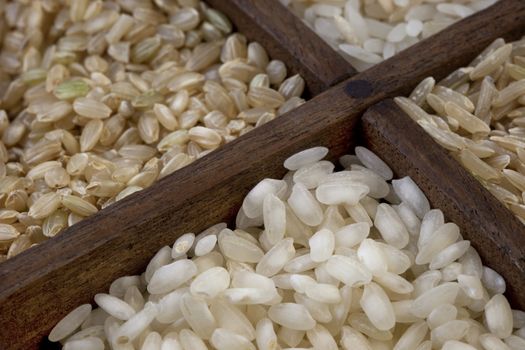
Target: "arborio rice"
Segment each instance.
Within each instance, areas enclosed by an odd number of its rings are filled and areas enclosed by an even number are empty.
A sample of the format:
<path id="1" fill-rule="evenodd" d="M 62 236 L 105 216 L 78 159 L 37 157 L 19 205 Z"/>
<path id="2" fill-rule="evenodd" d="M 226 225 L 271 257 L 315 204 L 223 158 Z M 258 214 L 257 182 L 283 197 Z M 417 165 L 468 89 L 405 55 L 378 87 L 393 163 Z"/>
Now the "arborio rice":
<path id="1" fill-rule="evenodd" d="M 496 197 L 506 206 L 525 224 L 525 43 L 525 39 L 508 44 L 502 39 L 497 39 L 467 67 L 458 69 L 436 85 L 432 76 L 423 80 L 408 98 L 399 97 L 395 100 L 399 106 L 440 144 L 444 147 Z"/>
<path id="2" fill-rule="evenodd" d="M 181 236 L 172 247 L 165 246 L 153 257 L 142 275 L 121 277 L 112 283 L 107 294 L 97 294 L 94 299 L 99 308 L 92 310 L 89 304 L 79 306 L 56 325 L 49 335 L 49 340 L 63 342 L 65 350 L 92 349 L 116 349 L 197 350 L 213 348 L 221 350 L 244 349 L 345 349 L 350 350 L 373 349 L 420 350 L 525 349 L 525 312 L 511 309 L 505 297 L 505 281 L 497 272 L 483 265 L 478 254 L 462 236 L 457 225 L 446 222 L 440 209 L 431 209 L 427 198 L 409 177 L 393 180 L 392 171 L 382 160 L 365 148 L 357 147 L 355 155 L 341 157 L 343 171 L 334 172 L 334 164 L 323 159 L 328 150 L 322 146 L 297 153 L 283 163 L 291 171 L 281 180 L 264 178 L 247 194 L 237 217 L 235 230 L 228 229 L 222 222 L 195 236 L 192 232 Z"/>
<path id="3" fill-rule="evenodd" d="M 333 47 L 345 56 L 357 70 L 362 71 L 394 55 L 398 52 L 438 32 L 461 19 L 494 4 L 498 0 L 279 0 L 300 17 L 318 34 Z"/>
<path id="4" fill-rule="evenodd" d="M 110 204 L 140 190 L 254 128 L 301 104 L 304 81 L 299 75 L 288 77 L 284 62 L 269 59 L 263 47 L 255 42 L 248 43 L 243 35 L 232 32 L 232 24 L 224 15 L 198 0 L 120 0 L 108 1 L 70 0 L 0 1 L 0 249 L 0 262 L 42 241 Z"/>

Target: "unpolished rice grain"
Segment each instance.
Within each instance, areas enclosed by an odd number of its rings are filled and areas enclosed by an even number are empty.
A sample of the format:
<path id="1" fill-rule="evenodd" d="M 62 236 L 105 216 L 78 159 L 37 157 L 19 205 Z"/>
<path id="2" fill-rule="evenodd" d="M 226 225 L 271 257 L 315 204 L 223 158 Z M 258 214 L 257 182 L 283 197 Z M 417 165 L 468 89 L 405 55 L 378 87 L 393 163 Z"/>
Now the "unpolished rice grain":
<path id="1" fill-rule="evenodd" d="M 73 108 L 76 113 L 80 115 L 88 118 L 97 119 L 103 119 L 108 118 L 111 114 L 111 109 L 104 104 L 93 99 L 85 98 L 77 98 L 73 104 Z"/>
<path id="2" fill-rule="evenodd" d="M 364 183 L 377 188 L 375 182 L 391 187 L 381 176 L 354 163 L 351 170 L 333 173 L 334 165 L 319 172 L 310 172 L 313 180 L 302 174 L 298 183 L 291 172 L 282 180 L 263 179 L 247 196 L 247 206 L 258 217 L 246 218 L 241 210 L 237 221 L 244 226 L 231 231 L 224 222 L 214 225 L 198 234 L 183 234 L 170 246 L 163 246 L 151 260 L 142 275 L 121 277 L 112 283 L 108 294 L 96 294 L 95 301 L 100 307 L 92 311 L 88 304 L 84 314 L 75 311 L 57 326 L 50 337 L 64 339 L 65 348 L 96 349 L 107 343 L 112 350 L 121 348 L 203 350 L 209 345 L 217 349 L 263 349 L 274 350 L 282 348 L 317 349 L 402 349 L 429 350 L 433 348 L 465 349 L 498 346 L 520 347 L 522 330 L 512 331 L 525 324 L 523 312 L 511 309 L 504 296 L 505 282 L 496 272 L 483 266 L 479 255 L 460 234 L 458 226 L 445 220 L 441 210 L 428 208 L 419 220 L 406 201 L 387 193 L 377 198 L 363 197 L 353 206 L 345 203 L 323 206 L 314 195 L 310 200 L 321 208 L 320 223 L 309 227 L 299 219 L 287 203 L 298 185 L 309 194 L 324 184 L 343 180 L 348 186 Z M 376 225 L 371 221 L 355 222 L 350 207 L 359 206 L 366 217 L 375 219 Z M 299 169 L 313 169 L 321 161 L 315 160 Z M 400 198 L 408 192 L 398 188 Z M 310 190 L 303 186 L 303 181 L 312 185 Z M 278 234 L 270 233 L 269 228 L 276 229 Z"/>
<path id="3" fill-rule="evenodd" d="M 166 2 L 145 1 L 93 2 L 81 0 L 61 3 L 7 2 L 1 15 L 8 27 L 5 44 L 1 47 L 3 87 L 0 95 L 0 176 L 37 181 L 37 186 L 27 186 L 27 197 L 11 195 L 6 203 L 23 213 L 30 211 L 38 217 L 36 225 L 26 225 L 27 220 L 15 220 L 22 237 L 5 244 L 6 253 L 13 244 L 9 257 L 43 241 L 30 231 L 47 225 L 45 237 L 51 237 L 85 217 L 146 187 L 249 131 L 304 103 L 302 98 L 305 82 L 299 75 L 289 76 L 284 61 L 270 60 L 262 45 L 247 40 L 242 34 L 232 32 L 233 28 L 226 16 L 200 1 Z M 72 196 L 47 210 L 32 206 L 45 193 L 58 193 Z M 52 213 L 57 210 L 70 218 L 64 225 L 50 225 Z M 90 203 L 94 208 L 78 202 L 77 197 Z M 255 108 L 260 112 L 249 114 Z"/>
<path id="4" fill-rule="evenodd" d="M 0 224 L 0 242 L 3 242 L 13 240 L 19 236 L 20 234 L 16 229 L 16 228 L 11 225 L 7 224 Z"/>
<path id="5" fill-rule="evenodd" d="M 31 217 L 35 219 L 42 219 L 48 216 L 56 210 L 60 205 L 60 197 L 57 193 L 51 192 L 50 193 L 44 194 L 36 200 L 30 208 L 28 214 Z"/>
<path id="6" fill-rule="evenodd" d="M 61 197 L 61 202 L 63 206 L 75 213 L 82 216 L 89 216 L 97 212 L 99 210 L 94 205 L 87 201 L 79 197 L 71 195 L 65 195 Z"/>

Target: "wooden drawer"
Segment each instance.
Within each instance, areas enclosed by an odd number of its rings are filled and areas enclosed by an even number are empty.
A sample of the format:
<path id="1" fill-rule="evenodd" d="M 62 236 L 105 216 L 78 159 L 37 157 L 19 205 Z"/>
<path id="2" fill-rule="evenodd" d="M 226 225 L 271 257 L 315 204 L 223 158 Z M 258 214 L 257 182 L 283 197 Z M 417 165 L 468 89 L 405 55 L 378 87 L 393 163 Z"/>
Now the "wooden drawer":
<path id="1" fill-rule="evenodd" d="M 350 151 L 355 145 L 364 144 L 379 154 L 400 176 L 409 175 L 423 188 L 434 206 L 443 209 L 449 220 L 455 221 L 490 266 L 506 276 L 510 299 L 515 307 L 525 308 L 525 247 L 525 230 L 510 217 L 489 212 L 500 208 L 484 196 L 483 192 L 459 168 L 456 174 L 447 173 L 432 166 L 428 159 L 450 162 L 445 153 L 437 149 L 428 137 L 387 102 L 371 110 L 362 121 L 361 117 L 368 108 L 386 98 L 408 93 L 420 80 L 430 75 L 439 79 L 468 62 L 495 38 L 516 39 L 525 33 L 525 3 L 521 0 L 502 0 L 492 7 L 460 22 L 388 60 L 360 74 L 356 74 L 349 65 L 290 13 L 270 10 L 270 6 L 279 6 L 271 0 L 210 0 L 211 4 L 224 11 L 248 38 L 260 41 L 272 57 L 281 59 L 294 71 L 304 75 L 312 99 L 300 107 L 254 130 L 156 183 L 148 189 L 135 193 L 76 225 L 50 240 L 0 264 L 0 349 L 35 349 L 58 320 L 79 304 L 90 302 L 96 293 L 106 290 L 111 282 L 118 277 L 141 272 L 153 254 L 162 246 L 172 244 L 179 235 L 188 232 L 199 232 L 211 224 L 223 221 L 231 222 L 246 192 L 262 178 L 284 176 L 283 162 L 291 153 L 318 144 L 330 148 L 329 158 L 334 159 Z M 464 200 L 488 200 L 466 205 Z"/>

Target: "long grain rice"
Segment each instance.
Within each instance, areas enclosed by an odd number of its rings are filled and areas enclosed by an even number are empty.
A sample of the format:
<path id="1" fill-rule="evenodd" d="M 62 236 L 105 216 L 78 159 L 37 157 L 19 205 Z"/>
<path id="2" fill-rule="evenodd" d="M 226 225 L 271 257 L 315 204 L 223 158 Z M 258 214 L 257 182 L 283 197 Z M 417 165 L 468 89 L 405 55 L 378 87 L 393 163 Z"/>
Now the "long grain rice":
<path id="1" fill-rule="evenodd" d="M 514 48 L 523 45 L 523 39 L 512 43 L 505 43 L 503 39 L 497 39 L 482 52 L 469 66 L 458 69 L 436 85 L 432 85 L 433 77 L 425 78 L 413 92 L 410 98 L 395 98 L 396 103 L 429 134 L 438 143 L 450 151 L 457 160 L 479 180 L 481 184 L 505 205 L 521 221 L 525 223 L 524 199 L 521 194 L 525 189 L 525 176 L 522 156 L 524 147 L 521 102 L 524 93 L 525 75 L 521 74 L 520 55 Z"/>

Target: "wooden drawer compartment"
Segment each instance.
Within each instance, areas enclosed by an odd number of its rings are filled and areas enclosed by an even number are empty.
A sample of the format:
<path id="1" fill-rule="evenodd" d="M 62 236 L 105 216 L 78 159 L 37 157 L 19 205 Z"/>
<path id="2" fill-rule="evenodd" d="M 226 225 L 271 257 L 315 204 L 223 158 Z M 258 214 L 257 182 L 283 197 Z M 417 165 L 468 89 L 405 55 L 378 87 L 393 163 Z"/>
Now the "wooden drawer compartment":
<path id="1" fill-rule="evenodd" d="M 523 246 L 508 230 L 521 230 L 510 222 L 504 227 L 498 225 L 501 240 L 494 252 L 491 245 L 495 240 L 485 236 L 494 232 L 494 223 L 487 223 L 491 216 L 474 215 L 467 209 L 460 211 L 450 203 L 459 203 L 461 191 L 432 190 L 437 174 L 425 164 L 426 152 L 410 152 L 406 149 L 415 142 L 429 142 L 423 132 L 411 134 L 405 131 L 408 118 L 397 115 L 388 121 L 390 112 L 380 109 L 361 120 L 361 116 L 369 107 L 386 98 L 406 94 L 423 78 L 432 75 L 439 79 L 468 62 L 495 38 L 516 39 L 525 33 L 525 3 L 520 0 L 501 0 L 496 7 L 473 16 L 406 50 L 395 57 L 340 83 L 316 96 L 302 106 L 251 132 L 156 183 L 148 189 L 136 193 L 81 222 L 57 237 L 0 264 L 0 313 L 4 325 L 0 330 L 0 349 L 35 349 L 58 320 L 79 304 L 92 301 L 94 294 L 108 289 L 110 282 L 121 276 L 141 272 L 153 254 L 162 246 L 172 244 L 178 236 L 186 232 L 199 232 L 211 224 L 222 221 L 231 222 L 244 194 L 263 177 L 279 178 L 284 174 L 282 163 L 290 154 L 310 146 L 321 145 L 330 148 L 329 158 L 334 159 L 350 151 L 355 145 L 364 144 L 380 155 L 400 176 L 409 175 L 423 188 L 434 206 L 443 209 L 449 220 L 455 221 L 491 267 L 507 277 L 509 296 L 515 307 L 525 308 L 523 284 L 524 259 Z M 293 71 L 304 74 L 312 96 L 341 79 L 338 74 L 353 74 L 349 69 L 335 69 L 330 61 L 316 58 L 302 59 L 301 45 L 293 47 L 272 32 L 275 25 L 283 32 L 287 30 L 281 19 L 266 14 L 249 37 L 263 43 L 274 58 L 289 59 Z M 246 14 L 257 10 L 259 2 L 232 0 L 224 3 L 212 0 L 212 4 L 225 9 L 242 32 L 243 27 L 258 22 Z M 440 183 L 453 188 L 464 185 L 454 176 Z M 306 28 L 295 24 L 294 34 Z M 325 72 L 335 70 L 322 76 L 314 72 Z M 488 227 L 484 230 L 472 231 L 477 227 Z"/>

